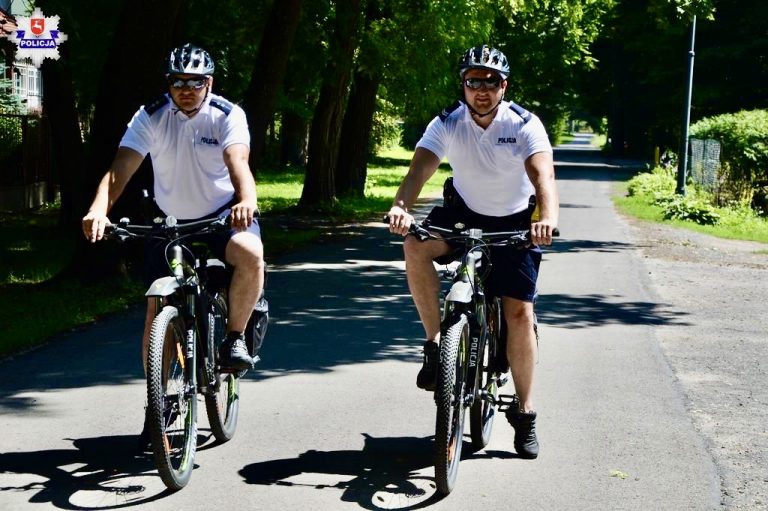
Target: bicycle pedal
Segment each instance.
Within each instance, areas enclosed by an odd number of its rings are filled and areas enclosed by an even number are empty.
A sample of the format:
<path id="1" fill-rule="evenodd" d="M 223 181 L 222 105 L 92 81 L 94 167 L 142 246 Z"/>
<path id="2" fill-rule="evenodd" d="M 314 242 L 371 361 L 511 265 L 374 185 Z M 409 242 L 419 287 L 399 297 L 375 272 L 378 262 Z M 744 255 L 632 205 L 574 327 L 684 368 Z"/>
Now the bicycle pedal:
<path id="1" fill-rule="evenodd" d="M 518 396 L 513 394 L 514 395 L 498 395 L 496 399 L 497 403 L 497 407 L 499 412 L 503 413 L 510 409 L 514 409 L 517 410 L 519 406 L 519 400 Z"/>

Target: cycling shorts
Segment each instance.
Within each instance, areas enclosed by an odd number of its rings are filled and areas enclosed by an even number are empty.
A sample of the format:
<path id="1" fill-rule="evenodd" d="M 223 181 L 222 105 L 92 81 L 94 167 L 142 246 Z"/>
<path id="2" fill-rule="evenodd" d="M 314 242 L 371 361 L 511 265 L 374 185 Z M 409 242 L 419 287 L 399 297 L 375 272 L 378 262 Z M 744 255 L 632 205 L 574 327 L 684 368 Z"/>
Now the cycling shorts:
<path id="1" fill-rule="evenodd" d="M 148 239 L 145 244 L 144 259 L 144 279 L 147 286 L 151 285 L 156 279 L 171 275 L 166 256 L 165 251 L 169 244 L 167 240 Z M 230 239 L 238 232 L 244 232 L 234 229 L 217 232 L 196 235 L 183 238 L 183 243 L 189 247 L 194 243 L 205 243 L 213 256 L 226 264 L 225 255 L 226 247 Z M 230 210 L 226 209 L 221 212 L 197 219 L 178 220 L 182 223 L 228 215 Z M 261 238 L 260 227 L 255 217 L 252 224 L 245 232 L 249 232 Z M 227 263 L 227 268 L 231 271 L 231 266 Z"/>
<path id="2" fill-rule="evenodd" d="M 504 247 L 490 247 L 491 269 L 484 282 L 486 294 L 492 296 L 507 296 L 523 301 L 534 302 L 537 294 L 536 286 L 542 254 L 539 247 L 518 248 L 508 246 Z M 457 223 L 464 224 L 460 229 L 479 228 L 486 232 L 499 232 L 529 229 L 531 224 L 531 210 L 526 210 L 517 214 L 501 217 L 494 217 L 482 215 L 471 210 L 465 206 L 446 208 L 438 206 L 431 211 L 423 223 L 454 230 Z M 451 247 L 451 253 L 434 260 L 439 264 L 447 264 L 460 258 L 466 245 L 462 241 L 449 240 L 445 242 Z M 488 268 L 480 268 L 482 275 Z"/>

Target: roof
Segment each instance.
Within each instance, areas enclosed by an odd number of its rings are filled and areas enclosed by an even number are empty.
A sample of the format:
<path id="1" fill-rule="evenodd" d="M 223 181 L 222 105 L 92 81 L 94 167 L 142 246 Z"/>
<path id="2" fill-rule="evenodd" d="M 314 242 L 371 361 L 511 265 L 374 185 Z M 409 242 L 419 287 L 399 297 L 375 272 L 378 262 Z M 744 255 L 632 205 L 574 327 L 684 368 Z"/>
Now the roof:
<path id="1" fill-rule="evenodd" d="M 2 9 L 0 9 L 0 39 L 8 38 L 16 31 L 17 27 L 16 21 L 15 17 L 8 13 Z"/>

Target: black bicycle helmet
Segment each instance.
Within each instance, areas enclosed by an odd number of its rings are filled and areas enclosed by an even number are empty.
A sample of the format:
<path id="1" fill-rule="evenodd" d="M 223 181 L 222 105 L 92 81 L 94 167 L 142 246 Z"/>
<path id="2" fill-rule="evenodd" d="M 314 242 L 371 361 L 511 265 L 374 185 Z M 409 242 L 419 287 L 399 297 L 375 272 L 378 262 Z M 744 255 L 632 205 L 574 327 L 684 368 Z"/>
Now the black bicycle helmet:
<path id="1" fill-rule="evenodd" d="M 167 59 L 167 67 L 166 71 L 168 75 L 180 74 L 203 75 L 209 76 L 213 74 L 214 70 L 214 63 L 208 52 L 194 45 L 188 43 L 173 49 Z"/>
<path id="2" fill-rule="evenodd" d="M 485 69 L 496 72 L 505 80 L 508 77 L 510 69 L 506 56 L 500 51 L 487 45 L 482 45 L 468 49 L 462 56 L 459 64 L 460 76 L 463 78 L 465 72 L 470 69 Z"/>

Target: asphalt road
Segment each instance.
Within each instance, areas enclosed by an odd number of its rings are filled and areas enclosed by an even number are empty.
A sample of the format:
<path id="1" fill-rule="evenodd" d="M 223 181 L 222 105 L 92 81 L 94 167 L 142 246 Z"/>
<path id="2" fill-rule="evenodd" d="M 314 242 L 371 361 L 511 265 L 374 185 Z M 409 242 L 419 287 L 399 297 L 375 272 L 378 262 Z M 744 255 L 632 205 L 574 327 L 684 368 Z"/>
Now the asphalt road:
<path id="1" fill-rule="evenodd" d="M 58 338 L 40 349 L 0 363 L 0 509 L 266 509 L 408 509 L 645 510 L 716 509 L 719 505 L 719 484 L 714 465 L 686 410 L 682 391 L 663 355 L 653 330 L 687 321 L 655 303 L 642 259 L 630 239 L 629 228 L 615 213 L 610 202 L 611 184 L 624 173 L 619 166 L 596 162 L 596 153 L 574 150 L 557 152 L 562 237 L 545 255 L 538 308 L 542 335 L 536 387 L 541 455 L 536 461 L 523 460 L 514 455 L 512 430 L 500 417 L 487 450 L 464 454 L 456 490 L 447 498 L 436 499 L 431 464 L 434 406 L 430 394 L 415 388 L 422 334 L 404 279 L 400 240 L 390 235 L 380 223 L 362 226 L 346 239 L 317 245 L 270 264 L 268 297 L 272 316 L 261 364 L 243 380 L 238 432 L 230 443 L 213 446 L 204 412 L 200 414 L 201 442 L 190 486 L 174 494 L 166 493 L 148 457 L 134 456 L 134 445 L 143 420 L 144 384 L 138 359 L 142 314 L 138 309 Z"/>

